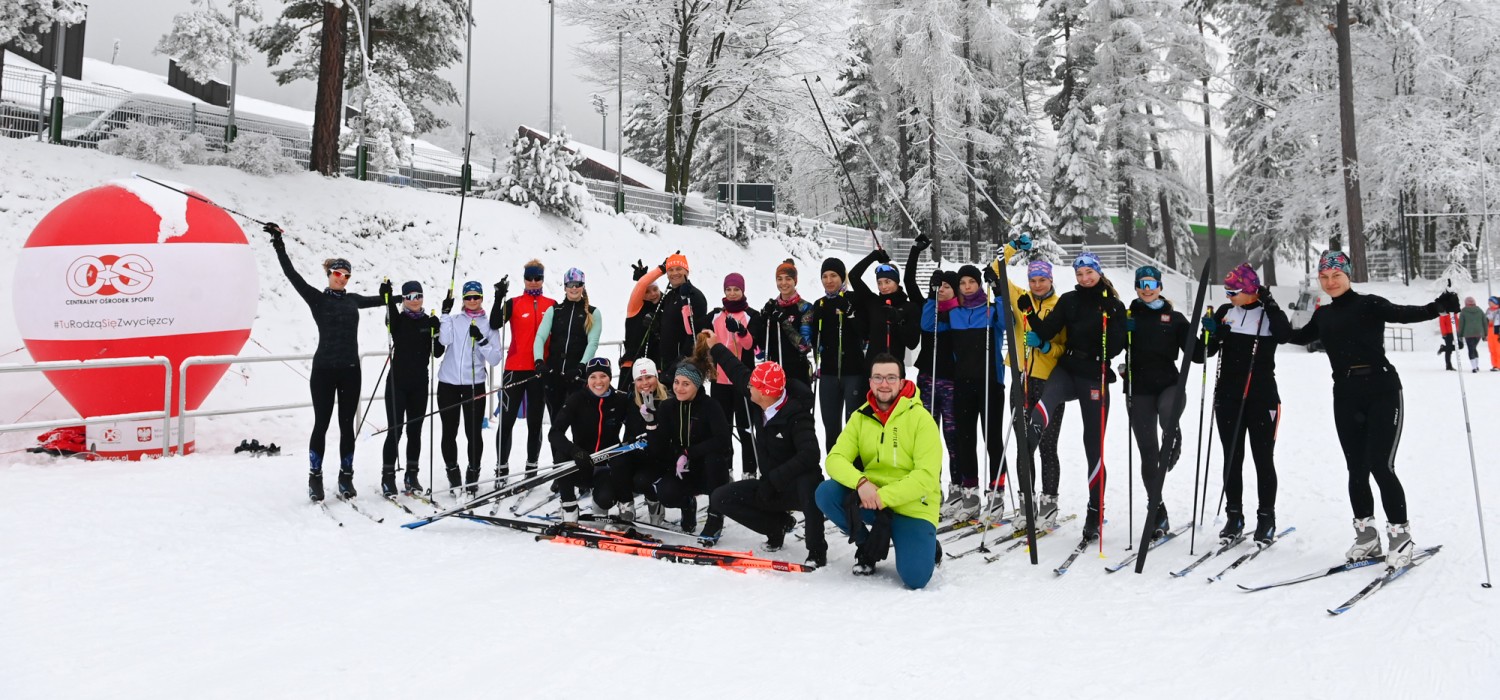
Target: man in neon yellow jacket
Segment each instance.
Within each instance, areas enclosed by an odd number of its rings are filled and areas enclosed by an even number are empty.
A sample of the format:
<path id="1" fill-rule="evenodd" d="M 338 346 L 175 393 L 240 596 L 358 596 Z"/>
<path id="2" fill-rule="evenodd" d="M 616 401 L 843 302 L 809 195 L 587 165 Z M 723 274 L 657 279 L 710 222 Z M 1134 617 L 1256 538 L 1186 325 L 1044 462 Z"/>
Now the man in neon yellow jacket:
<path id="1" fill-rule="evenodd" d="M 857 513 L 862 523 L 856 524 L 854 538 L 859 545 L 855 575 L 873 575 L 875 562 L 882 558 L 887 544 L 895 548 L 897 572 L 906 586 L 918 590 L 928 584 L 939 556 L 935 532 L 941 498 L 940 481 L 942 447 L 937 424 L 917 398 L 916 386 L 904 377 L 904 367 L 893 356 L 883 353 L 870 360 L 868 401 L 853 414 L 824 462 L 830 479 L 818 487 L 815 500 L 828 519 L 848 535 L 851 531 L 851 513 Z"/>

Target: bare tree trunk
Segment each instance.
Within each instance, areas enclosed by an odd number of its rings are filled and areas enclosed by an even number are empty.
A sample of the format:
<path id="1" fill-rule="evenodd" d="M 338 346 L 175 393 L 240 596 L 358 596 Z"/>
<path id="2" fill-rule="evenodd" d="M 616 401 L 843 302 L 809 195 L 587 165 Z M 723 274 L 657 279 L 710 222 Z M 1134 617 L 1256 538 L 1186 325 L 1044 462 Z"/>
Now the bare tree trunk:
<path id="1" fill-rule="evenodd" d="M 907 184 L 913 175 L 911 164 L 910 148 L 908 128 L 904 120 L 897 118 L 897 149 L 899 177 L 902 190 L 900 194 L 903 206 L 911 201 L 907 197 Z M 901 226 L 907 237 L 915 237 L 919 232 L 911 229 L 912 224 L 903 215 Z M 934 260 L 940 259 L 935 256 Z"/>
<path id="2" fill-rule="evenodd" d="M 938 175 L 936 149 L 936 120 L 935 101 L 930 97 L 928 114 L 931 115 L 928 120 L 929 127 L 928 148 L 929 172 L 930 179 L 929 186 L 929 221 L 930 237 L 933 243 L 933 250 L 938 252 L 934 255 L 934 260 L 941 262 L 941 246 L 942 238 L 939 223 L 939 208 Z"/>
<path id="3" fill-rule="evenodd" d="M 319 61 L 319 77 L 316 91 L 315 112 L 309 168 L 324 175 L 333 175 L 339 173 L 340 159 L 338 144 L 343 115 L 343 98 L 346 43 L 346 12 L 342 3 L 337 4 L 324 2 Z"/>
<path id="4" fill-rule="evenodd" d="M 1363 222 L 1354 108 L 1354 79 L 1352 73 L 1352 54 L 1348 6 L 1348 0 L 1337 0 L 1336 9 L 1335 39 L 1337 44 L 1340 124 L 1349 255 L 1353 269 L 1352 282 L 1367 282 L 1366 243 Z"/>
<path id="5" fill-rule="evenodd" d="M 1158 189 L 1157 196 L 1161 217 L 1163 246 L 1166 252 L 1166 264 L 1174 269 L 1178 267 L 1174 234 L 1174 221 L 1165 190 Z M 1154 167 L 1158 171 L 1164 171 L 1164 161 L 1158 136 L 1153 130 L 1150 135 Z M 1149 106 L 1145 109 L 1148 117 L 1152 116 L 1152 112 Z"/>

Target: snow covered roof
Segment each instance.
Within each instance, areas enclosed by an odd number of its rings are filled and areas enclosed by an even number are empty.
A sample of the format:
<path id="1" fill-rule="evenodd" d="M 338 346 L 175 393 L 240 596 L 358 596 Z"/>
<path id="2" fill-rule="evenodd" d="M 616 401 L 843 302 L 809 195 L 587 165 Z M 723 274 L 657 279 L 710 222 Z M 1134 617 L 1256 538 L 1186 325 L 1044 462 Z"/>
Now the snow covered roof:
<path id="1" fill-rule="evenodd" d="M 664 173 L 656 170 L 647 165 L 628 157 L 624 157 L 621 172 L 628 184 L 633 184 L 659 192 L 666 192 L 666 181 Z M 619 156 L 615 153 L 587 145 L 571 139 L 563 147 L 582 156 L 599 168 L 614 174 Z M 523 124 L 520 128 L 535 138 L 547 140 L 546 133 Z M 635 183 L 627 182 L 634 179 Z"/>

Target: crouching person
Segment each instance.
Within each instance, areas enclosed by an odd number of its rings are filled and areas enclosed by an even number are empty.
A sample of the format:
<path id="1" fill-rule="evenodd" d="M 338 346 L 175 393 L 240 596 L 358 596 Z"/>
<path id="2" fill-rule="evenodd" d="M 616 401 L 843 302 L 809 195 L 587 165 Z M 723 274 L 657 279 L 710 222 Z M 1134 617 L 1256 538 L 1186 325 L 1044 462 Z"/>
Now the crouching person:
<path id="1" fill-rule="evenodd" d="M 615 446 L 629 438 L 621 433 L 635 423 L 636 410 L 630 395 L 613 389 L 611 365 L 607 358 L 597 357 L 588 361 L 585 372 L 585 387 L 569 396 L 555 416 L 549 435 L 555 460 L 572 460 L 579 470 L 553 482 L 553 490 L 560 494 L 562 522 L 575 523 L 579 520 L 578 491 L 592 490 L 594 516 L 603 518 L 616 503 L 621 504 L 621 517 L 632 499 L 631 484 L 632 473 L 628 466 L 633 455 L 625 454 L 595 464 L 593 454 Z"/>
<path id="2" fill-rule="evenodd" d="M 929 582 L 940 554 L 935 536 L 940 500 L 941 441 L 936 423 L 918 400 L 915 385 L 904 378 L 904 368 L 892 355 L 882 353 L 871 360 L 867 402 L 854 413 L 825 460 L 829 479 L 816 488 L 816 503 L 826 516 L 858 546 L 854 574 L 871 575 L 890 547 L 894 546 L 897 571 L 906 587 L 919 590 Z"/>
<path id="3" fill-rule="evenodd" d="M 816 490 L 823 480 L 820 465 L 821 452 L 816 432 L 811 389 L 801 381 L 789 378 L 779 363 L 767 361 L 756 366 L 753 371 L 717 340 L 713 332 L 705 331 L 699 335 L 710 347 L 714 362 L 739 394 L 750 396 L 753 443 L 745 448 L 753 450 L 755 463 L 759 465 L 759 476 L 720 486 L 711 494 L 711 509 L 768 538 L 764 550 L 774 552 L 783 548 L 786 534 L 796 523 L 789 511 L 804 511 L 808 566 L 821 567 L 827 563 L 823 516 L 815 501 Z"/>

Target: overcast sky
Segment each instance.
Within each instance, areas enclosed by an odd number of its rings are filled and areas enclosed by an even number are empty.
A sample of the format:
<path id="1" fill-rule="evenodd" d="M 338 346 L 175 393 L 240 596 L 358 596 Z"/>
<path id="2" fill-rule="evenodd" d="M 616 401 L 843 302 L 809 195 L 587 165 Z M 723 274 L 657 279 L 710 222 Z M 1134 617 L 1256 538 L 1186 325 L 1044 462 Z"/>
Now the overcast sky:
<path id="1" fill-rule="evenodd" d="M 473 125 L 509 130 L 524 122 L 545 130 L 547 96 L 548 0 L 474 0 L 475 28 L 474 35 L 472 113 Z M 111 61 L 115 39 L 121 42 L 116 63 L 165 75 L 168 58 L 151 53 L 159 38 L 170 27 L 173 15 L 192 8 L 190 0 L 90 0 L 85 52 L 90 58 Z M 589 40 L 586 32 L 558 20 L 556 28 L 555 106 L 560 126 L 568 125 L 576 138 L 595 146 L 600 139 L 600 118 L 589 105 L 592 92 L 614 93 L 577 75 L 579 68 L 572 54 L 573 47 Z M 262 57 L 239 71 L 239 87 L 241 94 L 307 109 L 314 107 L 314 82 L 305 80 L 279 87 Z M 258 0 L 267 21 L 278 15 L 284 6 L 281 0 Z M 439 112 L 457 125 L 463 120 L 461 106 L 449 106 Z M 460 63 L 446 77 L 463 94 L 463 67 Z M 459 147 L 461 129 L 455 127 L 450 134 L 432 139 Z M 609 120 L 610 148 L 614 148 L 614 106 L 611 98 Z M 228 81 L 227 67 L 222 80 Z"/>

